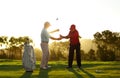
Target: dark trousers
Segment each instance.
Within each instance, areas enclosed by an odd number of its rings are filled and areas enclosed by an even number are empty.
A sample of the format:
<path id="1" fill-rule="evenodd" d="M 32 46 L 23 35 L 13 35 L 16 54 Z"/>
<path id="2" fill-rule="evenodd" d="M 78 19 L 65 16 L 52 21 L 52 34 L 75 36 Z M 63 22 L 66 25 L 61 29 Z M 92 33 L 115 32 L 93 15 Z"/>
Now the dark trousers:
<path id="1" fill-rule="evenodd" d="M 73 60 L 74 58 L 74 51 L 76 52 L 76 56 L 77 66 L 80 67 L 81 67 L 81 58 L 80 47 L 80 43 L 75 45 L 70 45 L 69 51 L 68 64 L 69 67 L 72 67 Z M 77 51 L 75 51 L 75 50 L 76 50 Z"/>

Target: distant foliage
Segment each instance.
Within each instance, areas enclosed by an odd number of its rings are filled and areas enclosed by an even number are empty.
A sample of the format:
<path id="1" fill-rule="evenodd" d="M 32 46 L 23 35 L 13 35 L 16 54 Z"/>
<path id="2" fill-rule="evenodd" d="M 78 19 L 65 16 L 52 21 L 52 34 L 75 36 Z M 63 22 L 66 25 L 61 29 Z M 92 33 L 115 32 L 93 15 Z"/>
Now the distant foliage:
<path id="1" fill-rule="evenodd" d="M 17 37 L 12 37 L 8 38 L 7 36 L 1 36 L 0 39 L 0 45 L 1 43 L 0 51 L 0 55 L 1 57 L 0 58 L 2 58 L 6 59 L 4 58 L 9 59 L 21 59 L 22 57 L 22 55 L 23 45 L 27 37 L 28 38 L 29 38 L 31 43 L 32 43 L 32 39 L 30 39 L 28 36 L 20 37 L 15 38 Z M 4 48 L 1 47 L 5 46 L 4 47 Z"/>
<path id="2" fill-rule="evenodd" d="M 88 52 L 88 57 L 89 59 L 87 60 L 94 61 L 96 60 L 96 55 L 94 50 L 93 49 L 89 49 L 91 50 Z"/>
<path id="3" fill-rule="evenodd" d="M 92 41 L 97 44 L 96 47 L 97 45 L 97 50 L 92 49 L 92 46 L 91 49 L 87 52 L 85 52 L 85 51 L 81 49 L 81 60 L 92 61 L 98 61 L 96 60 L 105 61 L 113 61 L 120 60 L 120 33 L 116 32 L 112 32 L 108 30 L 107 30 L 100 32 L 96 32 L 94 35 L 94 39 Z M 0 39 L 0 58 L 5 59 L 20 59 L 20 60 L 22 59 L 23 45 L 25 41 L 26 38 L 29 38 L 32 44 L 33 40 L 27 36 L 21 37 L 12 37 L 8 38 L 7 36 L 1 36 Z M 49 60 L 68 60 L 69 46 L 69 41 L 65 41 L 67 42 L 54 42 L 50 44 L 49 43 L 49 47 L 50 55 Z M 42 54 L 42 52 L 40 48 L 34 48 L 35 53 L 36 57 L 37 60 L 41 60 Z M 3 48 L 1 47 L 5 46 L 5 48 Z M 75 57 L 74 60 L 76 59 Z"/>
<path id="4" fill-rule="evenodd" d="M 66 60 L 68 55 L 68 52 L 69 42 L 52 42 L 54 43 L 50 44 L 50 60 L 54 60 L 52 59 L 57 60 Z"/>
<path id="5" fill-rule="evenodd" d="M 119 49 L 120 45 L 120 33 L 116 32 L 112 32 L 108 30 L 104 30 L 106 31 L 102 31 L 101 33 L 99 32 L 95 33 L 94 36 L 95 40 L 94 40 L 98 46 L 97 45 L 98 49 L 96 55 L 98 56 L 99 60 L 106 61 L 111 61 L 118 60 L 119 57 L 120 59 L 120 47 Z"/>

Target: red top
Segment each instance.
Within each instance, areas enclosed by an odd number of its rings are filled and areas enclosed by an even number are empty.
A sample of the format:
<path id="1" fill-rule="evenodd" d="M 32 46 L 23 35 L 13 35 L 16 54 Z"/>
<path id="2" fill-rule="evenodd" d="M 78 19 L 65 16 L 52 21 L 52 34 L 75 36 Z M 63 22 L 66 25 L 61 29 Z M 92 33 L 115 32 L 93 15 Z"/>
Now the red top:
<path id="1" fill-rule="evenodd" d="M 77 30 L 75 29 L 74 31 L 70 31 L 68 37 L 69 35 L 70 41 L 70 43 L 71 45 L 75 45 L 79 43 L 79 34 Z"/>

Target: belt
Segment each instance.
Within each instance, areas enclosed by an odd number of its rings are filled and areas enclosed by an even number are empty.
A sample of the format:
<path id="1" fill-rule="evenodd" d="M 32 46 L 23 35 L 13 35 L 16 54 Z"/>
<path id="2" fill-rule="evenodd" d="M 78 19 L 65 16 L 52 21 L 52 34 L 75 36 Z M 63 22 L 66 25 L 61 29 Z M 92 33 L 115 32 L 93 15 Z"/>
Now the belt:
<path id="1" fill-rule="evenodd" d="M 42 41 L 42 43 L 48 43 L 48 41 Z"/>

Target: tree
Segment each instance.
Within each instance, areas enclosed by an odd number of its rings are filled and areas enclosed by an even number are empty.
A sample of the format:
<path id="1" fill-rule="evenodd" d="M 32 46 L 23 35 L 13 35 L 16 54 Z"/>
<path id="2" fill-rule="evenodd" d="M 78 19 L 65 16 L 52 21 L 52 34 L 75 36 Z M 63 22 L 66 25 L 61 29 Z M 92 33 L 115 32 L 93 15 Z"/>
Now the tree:
<path id="1" fill-rule="evenodd" d="M 0 39 L 0 58 L 6 58 L 7 55 L 6 54 L 4 49 L 3 48 L 3 47 L 7 47 L 8 42 L 7 41 L 8 37 L 6 36 L 1 36 Z"/>
<path id="2" fill-rule="evenodd" d="M 8 37 L 6 36 L 1 36 L 0 39 L 0 44 L 1 48 L 3 45 L 7 46 L 8 42 L 7 43 Z"/>
<path id="3" fill-rule="evenodd" d="M 67 59 L 68 53 L 68 48 L 69 42 L 54 42 L 50 44 L 50 59 L 53 60 L 63 60 Z"/>
<path id="4" fill-rule="evenodd" d="M 9 40 L 9 47 L 10 51 L 9 54 L 9 58 L 13 58 L 12 59 L 16 57 L 14 56 L 21 55 L 19 57 L 23 56 L 22 55 L 22 47 L 26 39 L 29 39 L 31 44 L 33 42 L 32 39 L 31 39 L 27 36 L 23 36 L 25 37 L 21 37 L 15 38 L 17 37 L 11 37 Z"/>
<path id="5" fill-rule="evenodd" d="M 96 60 L 95 51 L 93 49 L 89 49 L 91 50 L 88 52 L 89 57 L 88 55 L 90 61 L 92 61 Z"/>
<path id="6" fill-rule="evenodd" d="M 115 58 L 116 55 L 114 54 L 118 51 L 117 50 L 119 44 L 115 42 L 119 42 L 120 36 L 118 33 L 114 33 L 109 30 L 104 30 L 106 31 L 102 31 L 102 33 L 97 32 L 97 33 L 94 34 L 95 42 L 96 42 L 98 46 L 98 50 L 97 53 L 101 60 L 115 60 L 114 56 Z M 108 57 L 110 59 L 105 59 Z M 111 58 L 112 57 L 114 58 Z"/>

